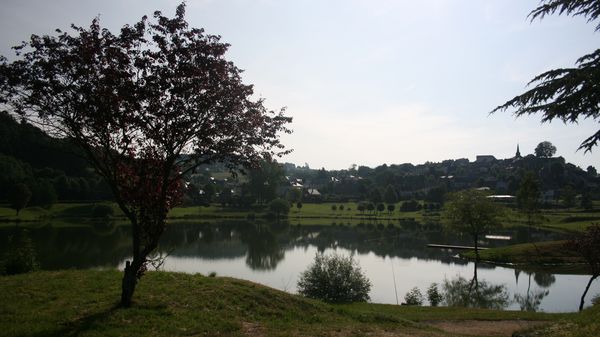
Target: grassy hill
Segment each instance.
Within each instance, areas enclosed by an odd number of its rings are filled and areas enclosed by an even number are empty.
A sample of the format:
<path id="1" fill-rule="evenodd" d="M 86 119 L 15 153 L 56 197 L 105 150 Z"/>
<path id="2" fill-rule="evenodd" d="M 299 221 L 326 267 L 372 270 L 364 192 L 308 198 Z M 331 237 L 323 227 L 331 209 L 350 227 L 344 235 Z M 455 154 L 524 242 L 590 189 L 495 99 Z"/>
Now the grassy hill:
<path id="1" fill-rule="evenodd" d="M 486 336 L 510 336 L 514 330 L 540 324 L 544 330 L 550 324 L 556 327 L 569 326 L 569 332 L 590 331 L 598 328 L 599 309 L 593 308 L 581 314 L 553 314 L 450 308 L 412 307 L 372 304 L 331 305 L 293 295 L 246 281 L 228 278 L 161 272 L 150 272 L 142 278 L 134 298 L 134 306 L 128 309 L 117 308 L 121 273 L 115 271 L 84 270 L 78 271 L 40 272 L 0 278 L 0 334 L 8 336 L 382 336 L 457 336 L 450 331 L 460 334 L 477 326 L 482 327 L 473 335 Z"/>

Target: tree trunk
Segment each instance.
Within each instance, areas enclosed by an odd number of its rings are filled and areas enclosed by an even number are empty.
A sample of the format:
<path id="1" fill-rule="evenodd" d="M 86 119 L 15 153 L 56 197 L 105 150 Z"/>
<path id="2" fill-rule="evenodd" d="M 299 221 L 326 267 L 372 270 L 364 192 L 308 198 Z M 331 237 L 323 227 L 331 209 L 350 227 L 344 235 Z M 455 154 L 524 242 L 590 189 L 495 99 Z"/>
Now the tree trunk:
<path id="1" fill-rule="evenodd" d="M 480 260 L 480 258 L 478 248 L 478 235 L 474 235 L 474 245 L 476 257 L 476 262 L 479 262 Z"/>
<path id="2" fill-rule="evenodd" d="M 130 261 L 126 261 L 126 265 L 122 281 L 122 289 L 121 300 L 120 305 L 126 308 L 131 306 L 132 297 L 134 293 L 137 280 L 136 273 L 137 275 L 137 270 L 134 270 Z"/>
<path id="3" fill-rule="evenodd" d="M 579 307 L 579 311 L 582 311 L 583 309 L 584 304 L 585 300 L 585 297 L 589 289 L 591 284 L 600 274 L 594 274 L 590 279 L 581 298 L 580 304 Z"/>

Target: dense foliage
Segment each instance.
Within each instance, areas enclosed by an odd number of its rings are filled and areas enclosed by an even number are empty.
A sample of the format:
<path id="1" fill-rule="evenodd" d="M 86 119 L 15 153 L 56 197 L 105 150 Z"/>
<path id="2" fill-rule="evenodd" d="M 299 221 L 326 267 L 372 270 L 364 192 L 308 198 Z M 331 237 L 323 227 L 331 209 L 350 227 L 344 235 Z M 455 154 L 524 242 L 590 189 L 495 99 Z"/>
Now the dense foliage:
<path id="1" fill-rule="evenodd" d="M 369 300 L 369 292 L 371 288 L 371 283 L 362 272 L 360 267 L 352 256 L 343 256 L 336 253 L 329 255 L 318 253 L 315 257 L 314 262 L 300 276 L 298 283 L 298 292 L 307 297 L 318 299 L 328 302 L 335 303 L 364 302 Z"/>

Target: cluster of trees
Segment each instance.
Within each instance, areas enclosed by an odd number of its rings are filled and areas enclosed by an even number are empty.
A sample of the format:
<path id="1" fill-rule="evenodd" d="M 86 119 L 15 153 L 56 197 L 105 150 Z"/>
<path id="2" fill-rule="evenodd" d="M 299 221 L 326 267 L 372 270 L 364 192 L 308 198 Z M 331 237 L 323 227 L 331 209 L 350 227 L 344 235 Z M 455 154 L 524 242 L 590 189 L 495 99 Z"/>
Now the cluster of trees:
<path id="1" fill-rule="evenodd" d="M 107 200 L 112 198 L 112 193 L 101 177 L 94 172 L 82 157 L 80 152 L 69 140 L 50 137 L 40 129 L 24 121 L 18 122 L 6 112 L 0 112 L 0 178 L 0 199 L 14 205 L 49 207 L 59 200 Z M 23 197 L 28 194 L 28 198 Z"/>

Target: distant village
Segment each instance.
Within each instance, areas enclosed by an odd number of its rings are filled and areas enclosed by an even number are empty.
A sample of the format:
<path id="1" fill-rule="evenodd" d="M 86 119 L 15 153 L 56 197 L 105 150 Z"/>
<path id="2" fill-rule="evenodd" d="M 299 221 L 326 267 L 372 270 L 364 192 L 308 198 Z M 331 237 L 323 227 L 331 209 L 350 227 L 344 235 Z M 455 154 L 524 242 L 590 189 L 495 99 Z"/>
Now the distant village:
<path id="1" fill-rule="evenodd" d="M 217 187 L 214 195 L 217 199 L 223 192 L 230 197 L 249 195 L 270 194 L 266 190 L 272 191 L 270 197 L 285 197 L 292 190 L 301 191 L 301 199 L 306 202 L 339 202 L 368 200 L 383 201 L 391 188 L 396 197 L 397 201 L 414 199 L 442 203 L 445 193 L 471 188 L 489 191 L 490 197 L 500 201 L 510 202 L 514 199 L 522 178 L 526 172 L 532 172 L 537 178 L 541 190 L 540 199 L 544 204 L 551 205 L 557 203 L 564 193 L 574 193 L 580 197 L 585 193 L 591 194 L 595 199 L 600 197 L 600 180 L 594 167 L 590 166 L 585 170 L 565 161 L 563 157 L 542 157 L 531 154 L 522 156 L 518 144 L 514 157 L 503 159 L 498 159 L 491 155 L 477 155 L 474 163 L 464 158 L 433 163 L 429 162 L 418 165 L 408 163 L 402 164 L 382 165 L 374 168 L 353 165 L 347 169 L 339 170 L 312 169 L 306 163 L 303 167 L 290 163 L 263 163 L 260 168 L 251 171 L 246 175 L 231 176 L 221 165 L 208 166 L 190 177 L 189 183 L 198 186 L 198 193 L 203 194 L 207 192 L 202 189 L 210 183 Z"/>

